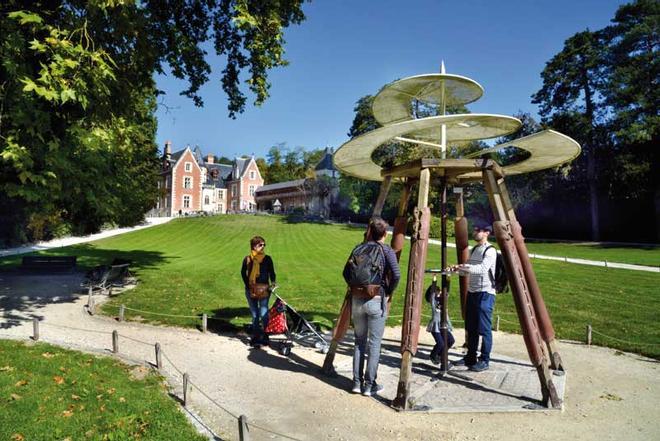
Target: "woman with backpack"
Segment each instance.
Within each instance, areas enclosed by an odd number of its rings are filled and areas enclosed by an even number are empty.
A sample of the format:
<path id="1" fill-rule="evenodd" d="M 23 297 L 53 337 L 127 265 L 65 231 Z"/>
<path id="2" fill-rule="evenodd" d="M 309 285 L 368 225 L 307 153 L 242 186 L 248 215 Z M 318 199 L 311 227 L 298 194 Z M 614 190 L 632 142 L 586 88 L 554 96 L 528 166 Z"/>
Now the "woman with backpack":
<path id="1" fill-rule="evenodd" d="M 250 344 L 256 346 L 268 343 L 268 337 L 264 331 L 268 324 L 268 307 L 270 294 L 273 287 L 276 286 L 276 276 L 272 259 L 264 251 L 266 244 L 265 239 L 260 236 L 254 236 L 250 241 L 250 253 L 243 259 L 241 273 L 245 288 L 245 293 L 251 314 L 252 318 L 252 336 Z"/>
<path id="2" fill-rule="evenodd" d="M 353 363 L 353 386 L 351 391 L 368 397 L 382 390 L 382 386 L 376 383 L 381 343 L 388 314 L 387 299 L 395 289 L 400 279 L 400 271 L 394 250 L 384 243 L 387 233 L 388 224 L 380 217 L 374 217 L 370 221 L 364 243 L 354 248 L 344 268 L 343 276 L 350 289 L 352 297 L 352 320 L 354 328 L 355 340 Z"/>

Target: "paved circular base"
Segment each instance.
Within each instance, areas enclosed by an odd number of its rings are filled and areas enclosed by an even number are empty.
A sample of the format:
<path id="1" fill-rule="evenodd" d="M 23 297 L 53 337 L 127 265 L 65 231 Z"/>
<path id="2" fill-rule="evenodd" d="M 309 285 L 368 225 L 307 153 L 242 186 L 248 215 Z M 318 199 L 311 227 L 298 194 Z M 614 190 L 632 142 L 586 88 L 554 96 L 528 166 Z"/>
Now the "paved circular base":
<path id="1" fill-rule="evenodd" d="M 431 363 L 429 359 L 430 346 L 423 345 L 419 348 L 413 364 L 412 378 L 410 386 L 410 411 L 455 413 L 466 412 L 521 412 L 559 410 L 545 407 L 541 402 L 542 397 L 540 384 L 536 369 L 527 361 L 518 360 L 495 353 L 491 355 L 490 368 L 485 372 L 471 372 L 465 367 L 453 367 L 443 378 L 438 366 Z M 389 406 L 396 395 L 399 377 L 400 355 L 398 351 L 398 342 L 384 341 L 377 381 L 385 387 L 375 398 L 384 404 Z M 556 372 L 553 378 L 559 397 L 563 400 L 567 375 L 563 372 Z M 337 373 L 352 380 L 352 360 L 346 360 L 336 366 Z M 449 353 L 449 361 L 455 361 L 463 357 L 462 350 L 454 348 Z"/>

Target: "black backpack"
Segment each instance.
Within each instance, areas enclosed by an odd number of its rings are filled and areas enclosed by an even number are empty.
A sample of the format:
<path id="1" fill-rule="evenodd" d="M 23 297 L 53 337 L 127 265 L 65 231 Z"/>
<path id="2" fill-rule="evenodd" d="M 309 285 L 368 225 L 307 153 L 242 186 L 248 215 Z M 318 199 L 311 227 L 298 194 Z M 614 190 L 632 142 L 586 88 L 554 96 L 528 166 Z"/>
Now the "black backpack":
<path id="1" fill-rule="evenodd" d="M 489 270 L 489 274 L 490 278 L 494 285 L 496 293 L 508 292 L 508 279 L 506 269 L 503 258 L 501 253 L 496 251 L 496 257 L 495 274 L 493 275 L 491 270 Z M 487 246 L 482 255 L 482 259 L 484 258 L 486 253 L 489 249 L 494 248 L 493 246 Z"/>
<path id="2" fill-rule="evenodd" d="M 357 246 L 352 252 L 347 263 L 347 282 L 349 286 L 381 285 L 384 273 L 384 252 L 380 243 L 371 242 L 367 242 Z"/>

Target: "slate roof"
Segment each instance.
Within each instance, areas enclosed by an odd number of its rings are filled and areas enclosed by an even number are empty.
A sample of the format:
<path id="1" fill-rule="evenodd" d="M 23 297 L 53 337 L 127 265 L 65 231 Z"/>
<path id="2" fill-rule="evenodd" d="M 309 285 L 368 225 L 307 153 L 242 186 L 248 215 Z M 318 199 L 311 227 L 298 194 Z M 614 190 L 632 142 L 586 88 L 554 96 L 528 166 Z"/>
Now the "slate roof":
<path id="1" fill-rule="evenodd" d="M 289 181 L 271 184 L 266 185 L 259 187 L 255 192 L 258 193 L 269 191 L 295 187 L 296 188 L 300 188 L 304 183 L 307 179 L 299 179 L 297 180 Z"/>
<path id="2" fill-rule="evenodd" d="M 333 160 L 333 155 L 330 149 L 326 147 L 325 151 L 325 154 L 321 161 L 316 165 L 315 170 L 327 170 L 336 171 L 336 168 L 334 167 Z"/>

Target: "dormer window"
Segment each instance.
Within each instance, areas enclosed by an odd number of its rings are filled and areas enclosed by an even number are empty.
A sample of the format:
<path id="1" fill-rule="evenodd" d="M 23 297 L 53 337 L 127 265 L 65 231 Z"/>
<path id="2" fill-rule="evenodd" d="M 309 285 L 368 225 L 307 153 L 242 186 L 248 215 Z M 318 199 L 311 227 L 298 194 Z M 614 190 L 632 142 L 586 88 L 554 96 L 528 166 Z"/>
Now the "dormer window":
<path id="1" fill-rule="evenodd" d="M 250 171 L 249 178 L 250 176 L 250 180 L 252 180 L 256 179 L 256 175 L 255 171 Z"/>
<path id="2" fill-rule="evenodd" d="M 185 172 L 191 172 L 192 170 L 192 162 L 185 162 Z"/>

